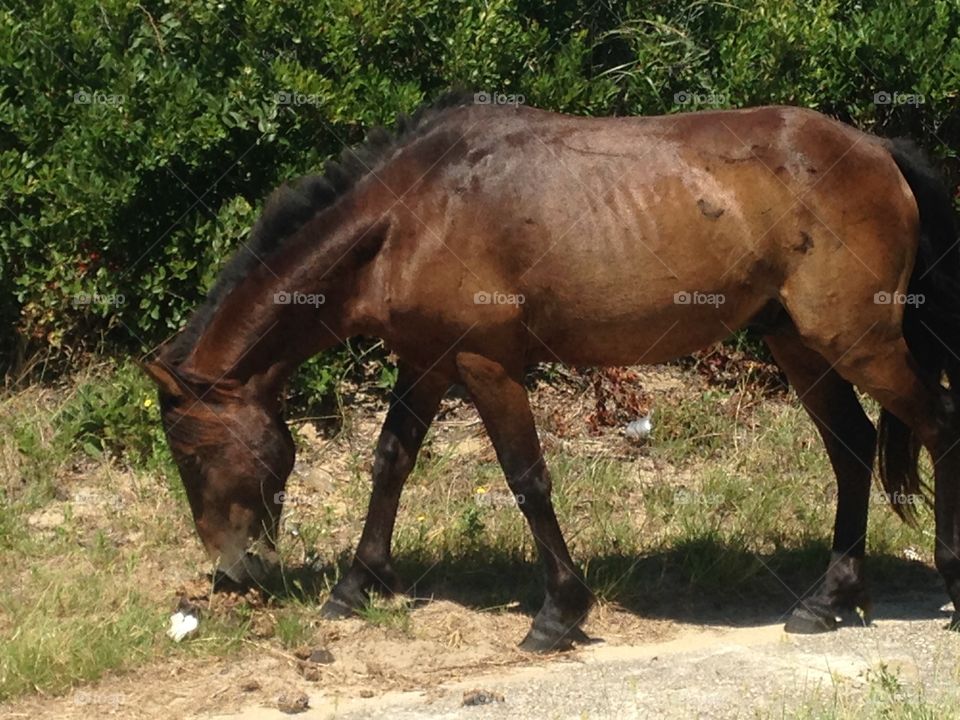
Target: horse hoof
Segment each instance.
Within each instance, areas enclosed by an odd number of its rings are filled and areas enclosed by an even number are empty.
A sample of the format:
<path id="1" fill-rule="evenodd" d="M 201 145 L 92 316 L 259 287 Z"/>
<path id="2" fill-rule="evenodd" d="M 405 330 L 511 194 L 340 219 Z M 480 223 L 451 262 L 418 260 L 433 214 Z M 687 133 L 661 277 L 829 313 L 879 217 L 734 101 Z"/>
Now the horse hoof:
<path id="1" fill-rule="evenodd" d="M 816 634 L 834 631 L 837 627 L 837 621 L 834 616 L 817 614 L 804 607 L 798 607 L 791 615 L 784 627 L 785 632 L 793 634 Z"/>
<path id="2" fill-rule="evenodd" d="M 355 615 L 355 610 L 351 606 L 333 596 L 331 596 L 322 606 L 320 610 L 320 616 L 325 619 L 334 620 L 344 619 Z"/>
<path id="3" fill-rule="evenodd" d="M 531 629 L 518 647 L 525 652 L 540 654 L 546 654 L 554 652 L 564 652 L 572 649 L 573 643 L 571 639 L 567 636 L 553 637 L 539 631 Z"/>
<path id="4" fill-rule="evenodd" d="M 591 638 L 578 627 L 575 626 L 561 633 L 549 632 L 533 626 L 519 646 L 520 649 L 526 652 L 542 654 L 557 652 L 564 652 L 573 649 L 574 645 L 591 644 L 598 641 Z"/>
<path id="5" fill-rule="evenodd" d="M 945 629 L 956 632 L 960 632 L 960 613 L 955 611 L 952 615 L 950 621 L 945 627 Z"/>

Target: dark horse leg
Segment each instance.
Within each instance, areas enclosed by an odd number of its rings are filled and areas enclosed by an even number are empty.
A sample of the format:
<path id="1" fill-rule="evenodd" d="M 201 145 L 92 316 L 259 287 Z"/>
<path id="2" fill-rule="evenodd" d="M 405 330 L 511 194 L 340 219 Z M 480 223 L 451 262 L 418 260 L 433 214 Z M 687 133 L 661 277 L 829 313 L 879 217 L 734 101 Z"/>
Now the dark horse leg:
<path id="1" fill-rule="evenodd" d="M 950 627 L 960 630 L 960 522 L 960 413 L 954 393 L 923 376 L 902 338 L 892 340 L 888 335 L 872 343 L 861 342 L 854 351 L 838 359 L 837 370 L 849 380 L 870 394 L 914 432 L 933 459 L 935 480 L 935 509 L 936 527 L 935 564 L 944 580 L 955 609 Z"/>
<path id="2" fill-rule="evenodd" d="M 519 377 L 509 373 L 501 364 L 475 354 L 461 353 L 456 357 L 460 375 L 475 403 L 493 444 L 510 488 L 528 522 L 546 572 L 546 599 L 521 645 L 522 649 L 540 652 L 568 649 L 574 641 L 583 641 L 587 638 L 579 628 L 593 603 L 593 597 L 570 556 L 550 499 L 551 481 L 544 461 L 527 395 Z"/>
<path id="3" fill-rule="evenodd" d="M 401 492 L 405 481 L 413 467 L 420 447 L 449 383 L 441 377 L 433 375 L 419 376 L 410 369 L 401 365 L 397 382 L 392 394 L 390 405 L 376 448 L 373 472 L 373 487 L 362 535 L 357 547 L 354 561 L 347 573 L 336 585 L 321 611 L 324 617 L 333 618 L 347 616 L 367 602 L 368 592 L 373 590 L 386 594 L 402 592 L 405 588 L 392 567 L 390 547 Z"/>
<path id="4" fill-rule="evenodd" d="M 830 562 L 822 583 L 799 604 L 786 624 L 786 631 L 797 633 L 812 633 L 837 629 L 837 618 L 853 618 L 855 609 L 862 610 L 865 618 L 869 618 L 870 604 L 863 575 L 869 495 L 876 444 L 876 431 L 863 409 L 850 382 L 843 379 L 822 356 L 804 346 L 797 335 L 765 337 L 766 342 L 820 433 L 836 476 L 838 493 L 833 542 Z"/>

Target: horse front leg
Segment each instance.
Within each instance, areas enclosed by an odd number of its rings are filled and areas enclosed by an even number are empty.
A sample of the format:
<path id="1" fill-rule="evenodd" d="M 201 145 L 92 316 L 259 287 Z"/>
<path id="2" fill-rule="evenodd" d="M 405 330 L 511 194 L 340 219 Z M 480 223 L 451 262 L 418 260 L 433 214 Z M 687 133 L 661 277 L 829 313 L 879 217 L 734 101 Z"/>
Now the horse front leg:
<path id="1" fill-rule="evenodd" d="M 457 356 L 458 371 L 475 403 L 493 444 L 508 484 L 528 522 L 546 572 L 547 589 L 545 600 L 520 648 L 540 652 L 569 649 L 573 642 L 587 640 L 580 627 L 593 603 L 593 596 L 570 556 L 551 502 L 551 481 L 544 461 L 527 395 L 519 378 L 513 376 L 500 364 L 475 354 L 462 353 Z"/>
<path id="2" fill-rule="evenodd" d="M 425 435 L 437 412 L 440 402 L 450 383 L 438 374 L 419 375 L 409 367 L 400 365 L 397 383 L 392 391 L 390 405 L 376 448 L 372 477 L 372 491 L 362 534 L 350 569 L 336 585 L 321 610 L 322 617 L 333 618 L 348 616 L 366 604 L 370 590 L 388 594 L 404 592 L 405 587 L 393 569 L 391 559 L 391 541 L 403 485 L 414 465 Z"/>

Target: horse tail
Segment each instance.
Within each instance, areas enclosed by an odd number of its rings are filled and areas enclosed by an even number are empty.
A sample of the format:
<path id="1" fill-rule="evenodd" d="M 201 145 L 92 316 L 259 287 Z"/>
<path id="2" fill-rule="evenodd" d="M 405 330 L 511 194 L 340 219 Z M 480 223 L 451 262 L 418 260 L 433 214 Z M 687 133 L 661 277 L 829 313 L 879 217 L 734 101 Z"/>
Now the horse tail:
<path id="1" fill-rule="evenodd" d="M 955 392 L 960 386 L 960 255 L 950 194 L 944 181 L 917 146 L 908 139 L 887 140 L 887 148 L 911 190 L 918 207 L 920 222 L 920 240 L 908 289 L 913 301 L 905 304 L 903 333 L 911 354 L 920 366 L 921 373 L 932 382 L 940 382 L 945 374 Z M 921 445 L 913 430 L 888 411 L 882 409 L 879 420 L 878 453 L 880 479 L 888 499 L 897 515 L 912 525 L 915 521 L 914 498 L 922 498 L 929 505 L 930 497 L 929 486 L 919 477 L 918 464 Z"/>

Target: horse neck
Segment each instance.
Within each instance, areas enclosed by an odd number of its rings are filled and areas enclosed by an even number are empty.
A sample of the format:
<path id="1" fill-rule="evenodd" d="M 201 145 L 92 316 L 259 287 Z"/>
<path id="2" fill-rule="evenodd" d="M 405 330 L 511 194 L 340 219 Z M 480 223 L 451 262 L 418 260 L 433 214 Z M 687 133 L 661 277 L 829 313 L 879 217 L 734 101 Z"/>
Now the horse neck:
<path id="1" fill-rule="evenodd" d="M 277 390 L 291 373 L 308 358 L 357 334 L 372 332 L 368 316 L 363 323 L 356 322 L 354 308 L 369 307 L 369 283 L 363 281 L 366 267 L 382 243 L 386 228 L 357 217 L 345 218 L 356 204 L 352 203 L 337 213 L 324 213 L 310 221 L 268 258 L 252 270 L 222 301 L 181 366 L 188 374 L 214 382 L 229 380 L 266 382 L 272 390 Z"/>

